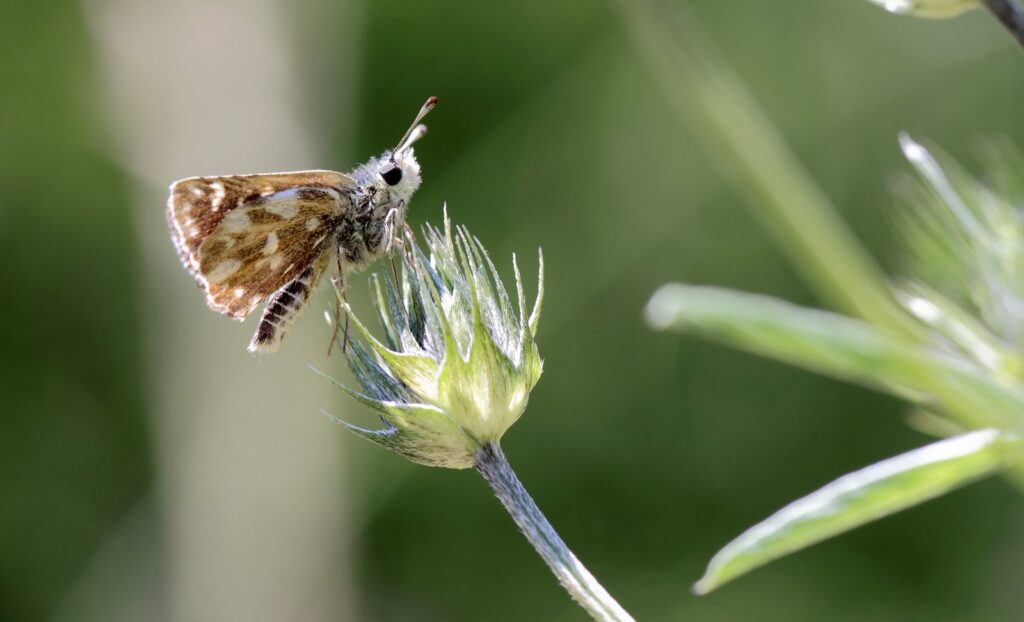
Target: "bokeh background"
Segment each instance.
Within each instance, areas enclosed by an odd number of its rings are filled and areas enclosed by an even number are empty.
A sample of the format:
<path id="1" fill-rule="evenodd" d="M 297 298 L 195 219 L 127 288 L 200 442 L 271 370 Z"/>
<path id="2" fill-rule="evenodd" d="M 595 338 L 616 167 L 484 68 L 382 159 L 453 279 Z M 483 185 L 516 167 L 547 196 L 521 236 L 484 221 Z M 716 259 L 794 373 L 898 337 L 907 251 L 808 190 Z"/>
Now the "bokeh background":
<path id="1" fill-rule="evenodd" d="M 785 503 L 851 470 L 926 442 L 903 423 L 904 406 L 890 398 L 692 339 L 652 333 L 640 318 L 650 292 L 667 280 L 719 284 L 820 305 L 678 117 L 640 56 L 615 3 L 201 0 L 13 0 L 0 7 L 0 403 L 0 620 L 582 620 L 585 615 L 566 597 L 475 474 L 422 468 L 347 435 L 317 409 L 369 424 L 373 418 L 309 371 L 309 364 L 348 379 L 341 356 L 326 357 L 325 294 L 301 320 L 280 354 L 259 360 L 244 352 L 251 329 L 208 311 L 167 240 L 163 210 L 166 184 L 182 176 L 312 168 L 346 169 L 394 144 L 427 94 L 441 98 L 417 151 L 426 179 L 409 213 L 412 224 L 440 221 L 443 206 L 483 240 L 507 275 L 514 251 L 532 276 L 538 245 L 546 253 L 547 293 L 538 341 L 547 366 L 526 413 L 503 443 L 520 476 L 568 543 L 625 607 L 641 620 L 1012 620 L 1024 608 L 1024 503 L 1002 480 L 987 481 L 802 552 L 698 600 L 688 588 L 720 545 Z M 902 168 L 895 135 L 905 129 L 968 161 L 976 137 L 1002 133 L 1021 144 L 1024 58 L 997 24 L 981 12 L 943 23 L 893 17 L 860 0 L 744 2 L 675 0 L 697 17 L 863 242 L 888 266 L 897 265 L 887 181 Z M 353 302 L 366 311 L 365 279 L 355 279 Z"/>

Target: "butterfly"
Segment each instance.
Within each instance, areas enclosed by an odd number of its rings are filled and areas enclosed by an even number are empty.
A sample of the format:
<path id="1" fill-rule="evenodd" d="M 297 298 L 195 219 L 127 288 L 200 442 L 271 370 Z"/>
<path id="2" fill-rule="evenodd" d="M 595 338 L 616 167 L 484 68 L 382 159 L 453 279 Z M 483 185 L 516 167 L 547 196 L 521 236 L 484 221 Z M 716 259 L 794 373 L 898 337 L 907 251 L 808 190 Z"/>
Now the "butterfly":
<path id="1" fill-rule="evenodd" d="M 409 200 L 421 183 L 420 169 L 412 145 L 427 132 L 420 121 L 436 105 L 437 97 L 429 97 L 396 147 L 346 173 L 327 170 L 314 170 L 264 174 L 184 178 L 173 183 L 168 190 L 167 217 L 172 241 L 183 265 L 205 291 L 208 307 L 241 321 L 261 303 L 267 302 L 248 349 L 256 354 L 276 351 L 289 328 L 306 306 L 323 274 L 334 264 L 341 284 L 350 271 L 362 269 L 389 250 L 405 223 Z"/>

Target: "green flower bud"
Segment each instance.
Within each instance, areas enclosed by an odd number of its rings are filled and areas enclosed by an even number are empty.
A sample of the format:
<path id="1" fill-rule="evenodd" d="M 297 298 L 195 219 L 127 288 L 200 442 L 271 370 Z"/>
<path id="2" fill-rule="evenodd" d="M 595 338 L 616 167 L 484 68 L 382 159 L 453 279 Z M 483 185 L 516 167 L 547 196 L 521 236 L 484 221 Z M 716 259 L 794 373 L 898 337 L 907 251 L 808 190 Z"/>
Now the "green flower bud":
<path id="1" fill-rule="evenodd" d="M 956 16 L 979 5 L 979 0 L 869 0 L 889 11 L 898 14 L 906 14 L 920 17 L 935 18 L 943 18 Z"/>
<path id="2" fill-rule="evenodd" d="M 540 255 L 538 294 L 529 318 L 525 314 L 525 299 L 519 270 L 513 255 L 517 305 L 516 309 L 483 245 L 464 228 L 457 228 L 454 236 L 446 213 L 443 232 L 427 225 L 424 232 L 428 254 L 422 251 L 411 234 L 395 253 L 401 267 L 397 284 L 391 274 L 371 276 L 371 287 L 384 338 L 378 341 L 345 305 L 360 338 L 349 342 L 348 363 L 362 387 L 362 393 L 342 386 L 344 391 L 379 412 L 387 427 L 372 431 L 338 420 L 346 428 L 417 463 L 454 468 L 471 468 L 477 451 L 486 443 L 496 443 L 525 410 L 530 392 L 542 373 L 542 363 L 534 338 L 538 323 L 543 293 L 543 259 Z"/>

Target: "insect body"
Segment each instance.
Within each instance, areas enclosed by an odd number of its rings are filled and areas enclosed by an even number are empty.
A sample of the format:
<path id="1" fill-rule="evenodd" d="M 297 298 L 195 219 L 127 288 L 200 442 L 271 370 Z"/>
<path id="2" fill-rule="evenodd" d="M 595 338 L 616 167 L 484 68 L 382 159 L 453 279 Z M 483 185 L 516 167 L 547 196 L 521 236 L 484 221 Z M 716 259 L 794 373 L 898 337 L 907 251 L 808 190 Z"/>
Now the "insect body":
<path id="1" fill-rule="evenodd" d="M 352 270 L 361 269 L 388 250 L 404 223 L 409 200 L 422 181 L 412 145 L 427 129 L 418 123 L 437 102 L 430 97 L 397 147 L 347 173 L 323 170 L 217 177 L 191 177 L 172 183 L 166 210 L 171 236 L 183 264 L 205 290 L 208 307 L 242 321 L 259 303 L 268 302 L 248 349 L 253 352 L 273 352 L 310 299 L 320 278 L 334 263 L 342 280 Z"/>

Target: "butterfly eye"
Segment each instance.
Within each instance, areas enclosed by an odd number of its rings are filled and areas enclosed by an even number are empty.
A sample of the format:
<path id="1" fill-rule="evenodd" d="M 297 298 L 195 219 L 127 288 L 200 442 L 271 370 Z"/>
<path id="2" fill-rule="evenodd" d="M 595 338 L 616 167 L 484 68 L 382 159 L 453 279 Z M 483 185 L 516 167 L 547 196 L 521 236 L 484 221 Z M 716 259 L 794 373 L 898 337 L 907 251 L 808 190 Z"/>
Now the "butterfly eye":
<path id="1" fill-rule="evenodd" d="M 402 178 L 402 172 L 401 168 L 395 165 L 391 165 L 380 173 L 384 181 L 390 186 L 394 186 L 400 182 Z"/>

